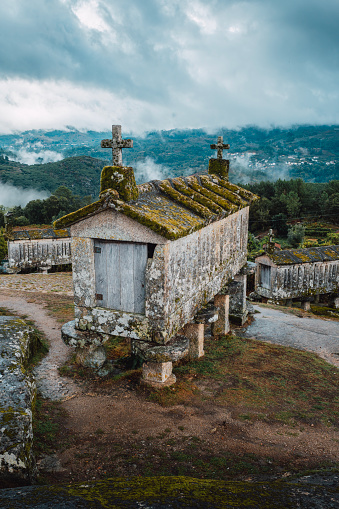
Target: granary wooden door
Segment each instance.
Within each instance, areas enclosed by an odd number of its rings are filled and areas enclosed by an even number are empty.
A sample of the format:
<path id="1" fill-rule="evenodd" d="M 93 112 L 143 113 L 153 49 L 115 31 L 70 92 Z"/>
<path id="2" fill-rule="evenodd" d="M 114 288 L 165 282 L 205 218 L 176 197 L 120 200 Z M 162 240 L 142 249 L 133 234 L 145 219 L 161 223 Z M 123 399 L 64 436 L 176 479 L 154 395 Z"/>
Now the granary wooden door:
<path id="1" fill-rule="evenodd" d="M 262 287 L 265 288 L 270 289 L 271 287 L 271 267 L 263 264 L 260 264 L 260 282 Z"/>
<path id="2" fill-rule="evenodd" d="M 143 314 L 145 311 L 145 274 L 148 255 L 148 251 L 147 244 L 125 242 L 103 241 L 95 240 L 94 245 L 96 289 L 96 296 L 98 305 L 104 307 L 116 310 Z"/>

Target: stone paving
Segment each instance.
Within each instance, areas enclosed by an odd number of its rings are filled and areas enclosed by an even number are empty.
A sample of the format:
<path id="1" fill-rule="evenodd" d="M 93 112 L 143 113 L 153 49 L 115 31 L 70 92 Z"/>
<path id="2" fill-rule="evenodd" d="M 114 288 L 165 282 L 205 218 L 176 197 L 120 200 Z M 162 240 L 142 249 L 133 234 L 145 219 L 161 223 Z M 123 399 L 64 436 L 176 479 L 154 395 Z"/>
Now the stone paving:
<path id="1" fill-rule="evenodd" d="M 275 309 L 255 305 L 254 321 L 247 327 L 243 329 L 243 333 L 246 337 L 250 337 L 255 339 L 290 347 L 305 350 L 316 353 L 328 362 L 339 367 L 339 322 L 323 319 L 304 317 L 298 316 Z"/>
<path id="2" fill-rule="evenodd" d="M 73 295 L 72 276 L 72 272 L 59 273 L 43 274 L 38 273 L 24 274 L 0 274 L 0 290 L 19 290 L 27 292 L 34 292 L 47 293 L 54 292 L 69 295 Z"/>

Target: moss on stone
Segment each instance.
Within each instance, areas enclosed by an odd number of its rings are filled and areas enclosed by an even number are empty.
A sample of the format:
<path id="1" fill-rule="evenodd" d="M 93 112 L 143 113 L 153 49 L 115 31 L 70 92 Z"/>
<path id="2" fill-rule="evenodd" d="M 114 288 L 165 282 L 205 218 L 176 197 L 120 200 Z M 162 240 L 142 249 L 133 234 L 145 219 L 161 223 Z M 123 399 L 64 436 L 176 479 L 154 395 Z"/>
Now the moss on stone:
<path id="1" fill-rule="evenodd" d="M 229 166 L 229 160 L 221 159 L 217 158 L 211 158 L 209 161 L 209 166 L 208 173 L 210 174 L 217 175 L 223 178 L 228 180 Z"/>
<path id="2" fill-rule="evenodd" d="M 219 195 L 216 194 L 208 189 L 206 189 L 203 185 L 199 184 L 198 180 L 195 176 L 191 176 L 186 178 L 186 182 L 188 183 L 190 187 L 204 196 L 215 203 L 222 207 L 225 211 L 230 212 L 235 212 L 238 208 L 232 203 L 231 203 Z"/>
<path id="3" fill-rule="evenodd" d="M 248 204 L 248 200 L 245 200 L 238 195 L 231 191 L 223 187 L 218 185 L 210 180 L 210 178 L 206 176 L 201 176 L 200 179 L 203 185 L 210 190 L 215 193 L 225 198 L 230 202 L 240 207 L 246 207 Z"/>
<path id="4" fill-rule="evenodd" d="M 150 228 L 152 230 L 170 240 L 174 240 L 187 235 L 203 227 L 203 224 L 197 223 L 188 228 L 183 226 L 179 219 L 176 221 L 169 217 L 167 224 L 158 220 L 154 211 L 147 211 L 147 208 L 139 209 L 130 204 L 125 203 L 117 199 L 116 204 L 116 210 L 123 212 L 127 216 Z"/>
<path id="5" fill-rule="evenodd" d="M 182 194 L 176 190 L 172 187 L 169 180 L 163 180 L 159 185 L 159 189 L 164 193 L 173 199 L 177 202 L 183 205 L 194 212 L 200 216 L 204 218 L 212 218 L 213 214 L 207 207 L 195 202 L 194 200 Z"/>
<path id="6" fill-rule="evenodd" d="M 103 208 L 103 200 L 99 200 L 92 203 L 76 211 L 66 215 L 57 220 L 53 224 L 53 228 L 57 230 L 58 229 L 68 226 L 81 220 L 93 214 Z"/>
<path id="7" fill-rule="evenodd" d="M 249 191 L 229 182 L 224 180 L 217 176 L 213 177 L 216 179 L 218 185 L 219 185 L 225 188 L 238 195 L 242 198 L 246 200 L 250 203 L 259 199 L 260 199 L 260 197 Z"/>
<path id="8" fill-rule="evenodd" d="M 220 215 L 224 212 L 222 208 L 213 201 L 190 188 L 185 182 L 183 178 L 179 177 L 172 179 L 172 183 L 177 190 L 183 194 L 190 197 L 190 198 L 211 210 L 211 211 Z"/>
<path id="9" fill-rule="evenodd" d="M 102 193 L 108 189 L 114 189 L 118 192 L 121 199 L 128 202 L 129 201 L 137 200 L 139 193 L 135 180 L 134 172 L 132 167 L 108 166 L 103 168 L 101 175 L 100 188 L 100 193 Z"/>

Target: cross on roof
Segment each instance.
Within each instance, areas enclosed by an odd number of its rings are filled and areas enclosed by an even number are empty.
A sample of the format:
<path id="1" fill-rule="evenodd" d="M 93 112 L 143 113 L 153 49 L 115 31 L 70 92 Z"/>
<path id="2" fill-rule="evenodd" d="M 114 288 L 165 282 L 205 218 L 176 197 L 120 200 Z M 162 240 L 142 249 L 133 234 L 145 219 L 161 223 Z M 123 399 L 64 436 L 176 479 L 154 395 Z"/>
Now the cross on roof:
<path id="1" fill-rule="evenodd" d="M 217 144 L 211 144 L 210 147 L 211 149 L 216 150 L 217 150 L 217 159 L 222 159 L 224 149 L 229 149 L 230 147 L 230 145 L 228 144 L 224 144 L 223 142 L 223 138 L 222 136 L 218 136 L 218 140 Z"/>
<path id="2" fill-rule="evenodd" d="M 122 148 L 133 148 L 133 140 L 129 139 L 122 140 L 121 135 L 121 125 L 112 125 L 112 139 L 106 139 L 101 141 L 101 148 L 112 148 L 112 154 L 113 166 L 123 166 L 122 161 Z"/>

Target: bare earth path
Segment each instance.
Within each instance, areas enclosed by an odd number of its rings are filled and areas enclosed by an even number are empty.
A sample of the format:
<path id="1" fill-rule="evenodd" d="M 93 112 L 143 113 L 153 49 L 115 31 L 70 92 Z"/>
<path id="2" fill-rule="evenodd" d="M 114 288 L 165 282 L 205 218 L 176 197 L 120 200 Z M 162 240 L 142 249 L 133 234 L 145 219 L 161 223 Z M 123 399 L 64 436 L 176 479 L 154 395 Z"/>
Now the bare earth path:
<path id="1" fill-rule="evenodd" d="M 50 344 L 50 349 L 48 354 L 34 370 L 37 387 L 42 397 L 57 401 L 68 397 L 77 393 L 79 389 L 72 381 L 59 375 L 58 371 L 58 367 L 62 366 L 70 356 L 72 351 L 62 342 L 60 332 L 60 325 L 47 312 L 44 308 L 32 302 L 28 302 L 29 297 L 23 293 L 0 290 L 0 307 L 6 308 L 16 314 L 25 315 L 37 325 L 35 326 L 45 334 Z"/>
<path id="2" fill-rule="evenodd" d="M 281 345 L 305 350 L 316 353 L 330 363 L 339 368 L 339 322 L 335 321 L 299 316 L 281 311 L 277 309 L 255 305 L 254 308 L 257 312 L 254 316 L 254 320 L 243 332 L 245 336 L 251 338 Z"/>
<path id="3" fill-rule="evenodd" d="M 146 399 L 145 395 L 138 385 L 125 380 L 112 384 L 93 384 L 89 382 L 81 387 L 70 378 L 60 377 L 56 368 L 63 364 L 71 352 L 60 340 L 61 324 L 49 315 L 43 300 L 46 291 L 69 295 L 71 277 L 54 275 L 17 276 L 11 280 L 0 276 L 0 305 L 22 315 L 28 315 L 47 336 L 51 344 L 50 353 L 36 370 L 39 388 L 44 397 L 61 400 L 61 406 L 67 412 L 60 425 L 60 444 L 54 448 L 63 469 L 57 472 L 45 471 L 44 476 L 47 483 L 69 482 L 103 478 L 107 476 L 120 476 L 147 475 L 147 465 L 157 466 L 159 474 L 166 475 L 162 465 L 177 465 L 178 473 L 194 476 L 194 462 L 189 473 L 180 471 L 180 454 L 198 450 L 202 458 L 232 454 L 232 464 L 244 454 L 254 455 L 270 472 L 270 465 L 274 463 L 276 472 L 280 472 L 282 477 L 289 475 L 285 472 L 291 464 L 300 469 L 338 459 L 339 432 L 333 427 L 327 429 L 307 424 L 291 428 L 288 424 L 242 421 L 232 418 L 232 410 L 215 404 L 212 397 L 203 395 L 191 400 L 188 404 L 163 407 Z M 32 292 L 41 292 L 40 298 L 34 301 Z M 286 326 L 282 321 L 281 328 Z"/>

